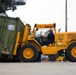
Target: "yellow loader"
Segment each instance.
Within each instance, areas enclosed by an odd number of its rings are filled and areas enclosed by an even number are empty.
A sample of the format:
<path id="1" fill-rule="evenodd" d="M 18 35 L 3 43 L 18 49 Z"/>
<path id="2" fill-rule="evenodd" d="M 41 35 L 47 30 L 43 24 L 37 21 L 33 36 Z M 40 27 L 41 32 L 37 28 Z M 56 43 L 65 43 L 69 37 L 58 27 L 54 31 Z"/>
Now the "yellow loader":
<path id="1" fill-rule="evenodd" d="M 35 25 L 31 34 L 30 33 L 31 29 L 30 31 L 30 27 L 28 23 L 25 27 L 24 35 L 22 36 L 19 34 L 17 37 L 16 43 L 13 54 L 15 55 L 18 54 L 21 61 L 26 62 L 34 62 L 41 61 L 40 57 L 41 59 L 41 54 L 46 55 L 50 56 L 49 57 L 49 60 L 52 61 L 56 61 L 57 57 L 59 57 L 60 54 L 63 54 L 64 51 L 65 53 L 64 52 L 65 56 L 67 59 L 68 60 L 72 62 L 76 62 L 76 32 L 56 32 L 56 24 L 54 23 L 52 24 L 35 24 Z M 37 30 L 41 28 L 44 28 L 42 29 L 46 28 L 46 29 L 48 28 L 53 29 L 55 37 L 54 39 L 55 39 L 53 44 L 50 43 L 49 45 L 43 46 L 40 45 L 35 38 L 36 36 L 36 31 L 39 31 Z M 20 36 L 22 40 L 21 43 L 19 43 L 20 38 Z M 17 49 L 19 45 L 20 44 L 20 47 L 18 52 Z"/>

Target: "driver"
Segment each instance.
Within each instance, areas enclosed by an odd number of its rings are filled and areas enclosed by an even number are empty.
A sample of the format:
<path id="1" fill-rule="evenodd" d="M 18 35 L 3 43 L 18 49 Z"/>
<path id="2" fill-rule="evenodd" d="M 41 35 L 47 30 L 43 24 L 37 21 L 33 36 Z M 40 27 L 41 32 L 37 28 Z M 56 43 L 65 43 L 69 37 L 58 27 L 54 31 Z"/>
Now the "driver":
<path id="1" fill-rule="evenodd" d="M 47 45 L 51 43 L 52 45 L 54 42 L 54 35 L 53 30 L 50 29 L 49 32 L 50 33 L 46 36 L 42 36 L 41 34 L 41 37 L 46 38 L 47 38 L 47 39 L 40 42 L 39 42 L 41 46 Z"/>

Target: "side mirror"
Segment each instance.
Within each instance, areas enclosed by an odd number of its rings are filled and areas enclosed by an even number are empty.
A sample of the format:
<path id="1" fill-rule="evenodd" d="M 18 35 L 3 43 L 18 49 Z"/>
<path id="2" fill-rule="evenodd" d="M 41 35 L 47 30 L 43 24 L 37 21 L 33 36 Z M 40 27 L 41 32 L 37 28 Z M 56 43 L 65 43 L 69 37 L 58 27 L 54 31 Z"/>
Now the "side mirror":
<path id="1" fill-rule="evenodd" d="M 58 31 L 59 33 L 61 29 L 58 29 Z"/>

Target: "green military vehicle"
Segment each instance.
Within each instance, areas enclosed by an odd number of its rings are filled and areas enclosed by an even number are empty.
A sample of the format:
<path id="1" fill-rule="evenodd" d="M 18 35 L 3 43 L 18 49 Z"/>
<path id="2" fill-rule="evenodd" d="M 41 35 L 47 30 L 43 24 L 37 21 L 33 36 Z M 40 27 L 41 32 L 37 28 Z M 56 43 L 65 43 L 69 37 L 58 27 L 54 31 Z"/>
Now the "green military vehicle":
<path id="1" fill-rule="evenodd" d="M 20 35 L 18 34 L 23 35 L 24 31 L 24 27 L 26 27 L 24 25 L 19 18 L 15 18 L 3 16 L 0 16 L 0 61 L 3 60 L 5 60 L 7 58 L 11 59 L 14 58 L 13 51 L 15 47 L 17 39 L 17 36 Z M 21 42 L 22 40 L 20 40 L 20 44 Z M 18 55 L 14 56 L 17 57 L 17 56 Z M 18 47 L 19 49 L 19 44 Z M 19 38 L 21 39 L 21 37 Z"/>

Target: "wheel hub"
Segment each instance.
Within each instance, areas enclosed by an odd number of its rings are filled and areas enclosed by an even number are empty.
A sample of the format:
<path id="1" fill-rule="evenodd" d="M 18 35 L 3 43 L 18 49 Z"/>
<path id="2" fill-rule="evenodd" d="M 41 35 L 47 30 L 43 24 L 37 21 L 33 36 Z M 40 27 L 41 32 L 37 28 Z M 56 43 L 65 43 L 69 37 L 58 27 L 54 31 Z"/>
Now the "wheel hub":
<path id="1" fill-rule="evenodd" d="M 74 57 L 76 57 L 76 47 L 73 47 L 71 52 Z"/>
<path id="2" fill-rule="evenodd" d="M 32 49 L 30 48 L 26 48 L 23 52 L 23 56 L 28 59 L 32 58 L 34 55 L 34 53 Z"/>
<path id="3" fill-rule="evenodd" d="M 28 56 L 32 54 L 30 53 L 32 52 L 28 51 L 26 53 Z"/>

